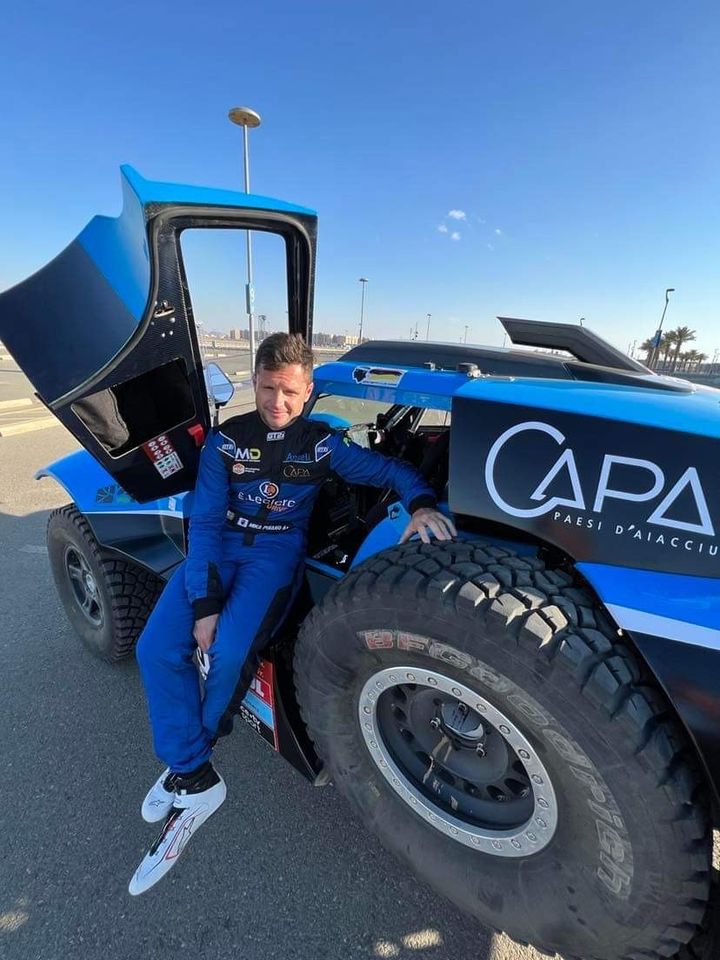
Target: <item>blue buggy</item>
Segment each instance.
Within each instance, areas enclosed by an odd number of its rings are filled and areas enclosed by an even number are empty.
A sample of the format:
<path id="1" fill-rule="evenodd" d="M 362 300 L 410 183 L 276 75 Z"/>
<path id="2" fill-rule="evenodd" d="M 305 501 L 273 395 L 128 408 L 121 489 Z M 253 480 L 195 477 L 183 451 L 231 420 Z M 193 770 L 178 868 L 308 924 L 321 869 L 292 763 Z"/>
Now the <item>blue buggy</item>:
<path id="1" fill-rule="evenodd" d="M 712 826 L 717 825 L 720 784 L 719 393 L 652 373 L 582 327 L 502 318 L 513 349 L 419 342 L 367 341 L 317 368 L 308 413 L 367 447 L 412 462 L 424 475 L 460 531 L 455 542 L 397 544 L 408 517 L 392 491 L 353 486 L 332 475 L 322 489 L 311 523 L 303 587 L 236 712 L 311 780 L 335 785 L 376 835 L 417 875 L 482 922 L 551 953 L 600 960 L 642 960 L 712 950 Z M 187 518 L 200 450 L 212 422 L 212 407 L 229 399 L 221 370 L 205 377 L 180 239 L 187 230 L 229 229 L 277 235 L 283 245 L 289 329 L 311 341 L 317 217 L 309 209 L 253 195 L 147 181 L 125 166 L 123 213 L 117 218 L 95 217 L 72 244 L 37 274 L 0 296 L 0 336 L 48 407 L 85 448 L 41 470 L 64 487 L 72 503 L 49 516 L 49 560 L 66 613 L 90 650 L 111 662 L 129 654 L 165 582 L 185 554 Z"/>

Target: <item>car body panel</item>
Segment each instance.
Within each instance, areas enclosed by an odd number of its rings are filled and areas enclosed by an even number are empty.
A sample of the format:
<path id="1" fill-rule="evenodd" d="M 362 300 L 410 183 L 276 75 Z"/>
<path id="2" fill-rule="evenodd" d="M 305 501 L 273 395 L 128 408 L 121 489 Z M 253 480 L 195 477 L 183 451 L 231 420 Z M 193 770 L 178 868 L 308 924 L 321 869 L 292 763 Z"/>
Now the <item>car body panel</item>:
<path id="1" fill-rule="evenodd" d="M 716 578 L 663 573 L 620 566 L 581 562 L 577 564 L 577 568 L 612 612 L 618 625 L 629 630 L 655 633 L 683 643 L 696 643 L 692 636 L 705 638 L 702 644 L 720 651 L 720 593 Z M 694 635 L 691 627 L 698 627 Z"/>
<path id="2" fill-rule="evenodd" d="M 88 522 L 96 539 L 103 549 L 112 551 L 166 579 L 184 557 L 186 548 L 185 525 L 185 501 L 191 499 L 184 493 L 142 504 L 137 502 L 87 451 L 79 450 L 46 466 L 36 473 L 36 478 L 49 477 L 61 485 Z"/>
<path id="3" fill-rule="evenodd" d="M 583 383 L 574 381 L 497 378 L 488 377 L 468 380 L 458 392 L 459 397 L 481 401 L 533 407 L 550 411 L 569 412 L 615 422 L 632 423 L 645 427 L 680 431 L 716 439 L 720 438 L 720 393 L 712 388 L 698 388 L 685 391 L 669 391 L 602 383 Z"/>
<path id="4" fill-rule="evenodd" d="M 720 528 L 720 487 L 716 480 L 720 451 L 720 439 L 686 432 L 574 412 L 575 396 L 569 393 L 563 412 L 469 396 L 463 391 L 454 398 L 450 447 L 450 506 L 453 512 L 504 523 L 561 549 L 576 562 L 591 562 L 717 579 L 720 575 L 718 536 Z"/>
<path id="5" fill-rule="evenodd" d="M 320 365 L 314 372 L 315 393 L 338 395 L 391 404 L 397 403 L 450 411 L 453 395 L 467 382 L 467 377 L 460 373 L 440 371 L 430 373 L 419 369 L 354 364 L 341 361 L 334 361 Z"/>

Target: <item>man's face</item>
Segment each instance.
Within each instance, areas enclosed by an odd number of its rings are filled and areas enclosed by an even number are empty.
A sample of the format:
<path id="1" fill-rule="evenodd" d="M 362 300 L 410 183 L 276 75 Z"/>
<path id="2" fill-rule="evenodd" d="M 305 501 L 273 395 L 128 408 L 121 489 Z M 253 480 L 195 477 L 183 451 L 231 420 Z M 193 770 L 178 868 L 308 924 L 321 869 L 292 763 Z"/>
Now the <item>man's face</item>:
<path id="1" fill-rule="evenodd" d="M 267 370 L 261 366 L 256 369 L 254 383 L 256 408 L 265 424 L 273 430 L 281 430 L 301 414 L 305 404 L 311 395 L 313 384 L 307 373 L 300 364 L 287 364 L 274 371 Z"/>

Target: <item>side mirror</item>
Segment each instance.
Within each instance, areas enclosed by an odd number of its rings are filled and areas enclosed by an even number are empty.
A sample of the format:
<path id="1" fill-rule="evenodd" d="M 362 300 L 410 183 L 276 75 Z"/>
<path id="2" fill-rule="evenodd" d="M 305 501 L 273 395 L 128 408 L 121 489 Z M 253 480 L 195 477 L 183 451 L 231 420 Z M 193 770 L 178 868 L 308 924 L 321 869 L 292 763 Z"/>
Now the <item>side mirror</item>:
<path id="1" fill-rule="evenodd" d="M 217 408 L 228 403 L 234 394 L 234 386 L 219 365 L 213 362 L 208 363 L 204 371 L 205 383 L 208 397 Z"/>

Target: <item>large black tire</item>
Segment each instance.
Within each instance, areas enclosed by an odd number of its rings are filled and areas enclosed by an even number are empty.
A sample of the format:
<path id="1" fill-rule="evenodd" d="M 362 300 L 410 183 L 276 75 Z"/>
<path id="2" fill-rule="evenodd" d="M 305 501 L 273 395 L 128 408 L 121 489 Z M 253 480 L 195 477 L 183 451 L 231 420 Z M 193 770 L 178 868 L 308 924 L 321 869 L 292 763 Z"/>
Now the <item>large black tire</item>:
<path id="1" fill-rule="evenodd" d="M 711 834 L 703 798 L 709 794 L 687 742 L 663 699 L 592 596 L 568 575 L 493 546 L 466 543 L 399 546 L 372 558 L 334 587 L 302 627 L 294 655 L 298 697 L 310 734 L 334 782 L 384 844 L 438 891 L 484 923 L 549 952 L 591 960 L 635 960 L 672 956 L 698 929 L 709 893 Z"/>
<path id="2" fill-rule="evenodd" d="M 69 619 L 83 642 L 92 653 L 108 662 L 116 662 L 129 655 L 164 585 L 162 580 L 146 569 L 103 552 L 94 537 L 87 521 L 73 504 L 52 511 L 48 520 L 47 545 L 51 568 L 59 595 Z"/>

